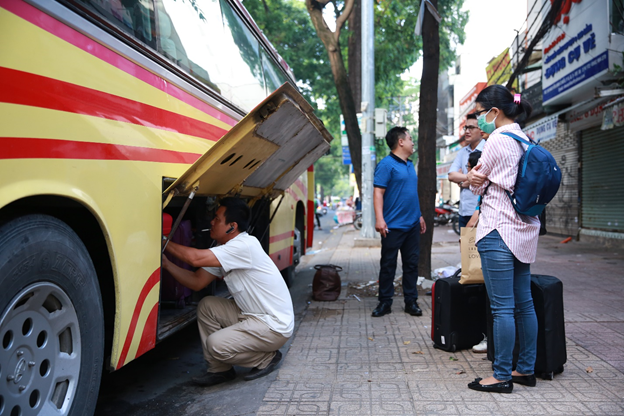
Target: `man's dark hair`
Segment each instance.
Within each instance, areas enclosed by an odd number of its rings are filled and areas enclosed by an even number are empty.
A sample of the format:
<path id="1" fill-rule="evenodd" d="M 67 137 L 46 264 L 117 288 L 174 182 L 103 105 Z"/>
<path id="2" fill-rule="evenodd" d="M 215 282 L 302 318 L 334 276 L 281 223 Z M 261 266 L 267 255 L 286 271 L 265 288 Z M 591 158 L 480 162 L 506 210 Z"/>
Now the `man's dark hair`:
<path id="1" fill-rule="evenodd" d="M 390 129 L 386 135 L 386 142 L 388 146 L 391 150 L 395 149 L 399 140 L 400 139 L 405 137 L 408 129 L 404 127 L 395 127 Z"/>
<path id="2" fill-rule="evenodd" d="M 237 223 L 239 232 L 247 231 L 249 225 L 250 213 L 250 209 L 244 201 L 238 198 L 230 197 L 226 197 L 220 201 L 219 205 L 226 208 L 224 215 L 227 223 Z"/>
<path id="3" fill-rule="evenodd" d="M 469 154 L 468 161 L 468 163 L 472 169 L 473 168 L 478 164 L 478 161 L 482 154 L 482 152 L 477 150 L 478 151 L 473 151 L 473 152 Z"/>
<path id="4" fill-rule="evenodd" d="M 476 114 L 473 113 L 469 113 L 467 116 L 467 120 L 473 119 L 471 120 L 477 120 L 477 118 Z"/>

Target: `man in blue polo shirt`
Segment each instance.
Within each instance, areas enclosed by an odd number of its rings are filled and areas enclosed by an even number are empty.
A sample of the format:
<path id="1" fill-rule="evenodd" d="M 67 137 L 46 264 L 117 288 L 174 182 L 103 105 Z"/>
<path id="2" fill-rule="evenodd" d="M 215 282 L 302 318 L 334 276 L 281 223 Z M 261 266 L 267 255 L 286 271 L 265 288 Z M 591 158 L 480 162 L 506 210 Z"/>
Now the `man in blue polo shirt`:
<path id="1" fill-rule="evenodd" d="M 397 257 L 400 249 L 403 265 L 403 276 L 402 281 L 406 314 L 421 316 L 422 312 L 417 303 L 418 296 L 417 287 L 420 234 L 426 232 L 426 226 L 420 210 L 417 185 L 418 181 L 414 166 L 408 158 L 414 153 L 414 144 L 408 130 L 403 127 L 394 127 L 386 134 L 386 142 L 392 152 L 377 165 L 374 178 L 374 205 L 376 221 L 375 228 L 382 236 L 379 282 L 379 303 L 372 313 L 372 317 L 380 317 L 390 313 L 394 292 L 394 279 L 397 266 Z"/>

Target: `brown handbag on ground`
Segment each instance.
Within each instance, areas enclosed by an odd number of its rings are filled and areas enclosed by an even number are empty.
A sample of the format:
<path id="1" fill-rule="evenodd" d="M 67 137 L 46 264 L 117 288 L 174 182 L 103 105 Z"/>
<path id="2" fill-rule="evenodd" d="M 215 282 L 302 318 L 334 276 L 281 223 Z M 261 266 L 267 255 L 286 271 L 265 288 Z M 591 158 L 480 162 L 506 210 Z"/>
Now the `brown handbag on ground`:
<path id="1" fill-rule="evenodd" d="M 461 271 L 460 284 L 471 284 L 484 283 L 483 273 L 482 272 L 480 255 L 475 244 L 477 231 L 476 227 L 461 227 Z"/>
<path id="2" fill-rule="evenodd" d="M 313 295 L 313 299 L 317 301 L 334 301 L 339 297 L 341 290 L 341 281 L 338 272 L 342 271 L 342 267 L 329 264 L 327 265 L 317 265 L 313 267 L 317 270 L 314 276 L 312 285 Z"/>

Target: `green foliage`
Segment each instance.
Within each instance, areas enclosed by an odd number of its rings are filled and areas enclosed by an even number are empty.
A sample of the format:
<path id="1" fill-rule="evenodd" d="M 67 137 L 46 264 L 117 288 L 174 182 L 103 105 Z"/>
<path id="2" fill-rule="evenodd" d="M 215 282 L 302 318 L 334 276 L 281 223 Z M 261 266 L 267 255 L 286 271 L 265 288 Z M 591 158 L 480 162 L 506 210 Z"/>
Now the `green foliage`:
<path id="1" fill-rule="evenodd" d="M 244 0 L 244 5 L 270 41 L 293 69 L 303 95 L 315 108 L 318 115 L 334 138 L 329 156 L 324 156 L 315 163 L 316 180 L 325 188 L 327 195 L 340 181 L 348 183 L 348 171 L 346 166 L 342 165 L 339 120 L 341 112 L 327 53 L 315 30 L 302 0 Z M 419 0 L 375 0 L 375 73 L 376 107 L 389 107 L 394 97 L 410 95 L 418 96 L 419 90 L 418 83 L 404 81 L 400 76 L 420 58 L 423 38 L 413 35 L 420 6 Z M 469 14 L 460 12 L 464 0 L 438 0 L 438 9 L 443 18 L 440 29 L 440 69 L 443 70 L 451 66 L 455 58 L 454 45 L 464 42 L 464 29 Z M 346 26 L 341 33 L 341 48 L 346 62 L 349 31 Z M 377 161 L 389 153 L 383 140 L 377 142 Z M 404 124 L 415 126 L 412 114 L 403 114 Z M 340 11 L 344 5 L 344 0 L 331 1 Z M 320 98 L 325 104 L 325 109 L 318 109 L 317 102 Z M 413 129 L 412 136 L 417 141 L 417 129 Z"/>

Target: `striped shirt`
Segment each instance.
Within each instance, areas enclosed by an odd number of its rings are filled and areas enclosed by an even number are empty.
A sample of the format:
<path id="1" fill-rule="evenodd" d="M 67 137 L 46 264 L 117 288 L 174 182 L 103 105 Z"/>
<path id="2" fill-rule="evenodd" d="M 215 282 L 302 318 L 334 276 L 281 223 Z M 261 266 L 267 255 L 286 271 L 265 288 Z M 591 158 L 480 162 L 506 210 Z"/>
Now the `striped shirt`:
<path id="1" fill-rule="evenodd" d="M 527 145 L 521 144 L 512 138 L 500 133 L 511 132 L 528 140 L 517 123 L 497 128 L 489 137 L 485 145 L 479 163 L 482 167 L 478 170 L 489 178 L 480 186 L 471 185 L 470 190 L 477 195 L 482 195 L 487 185 L 491 183 L 482 201 L 480 217 L 477 232 L 477 242 L 492 231 L 497 230 L 507 246 L 517 259 L 523 263 L 531 263 L 535 262 L 540 224 L 538 218 L 522 215 L 517 213 L 505 191 L 513 192 L 517 175 L 519 161 Z"/>

